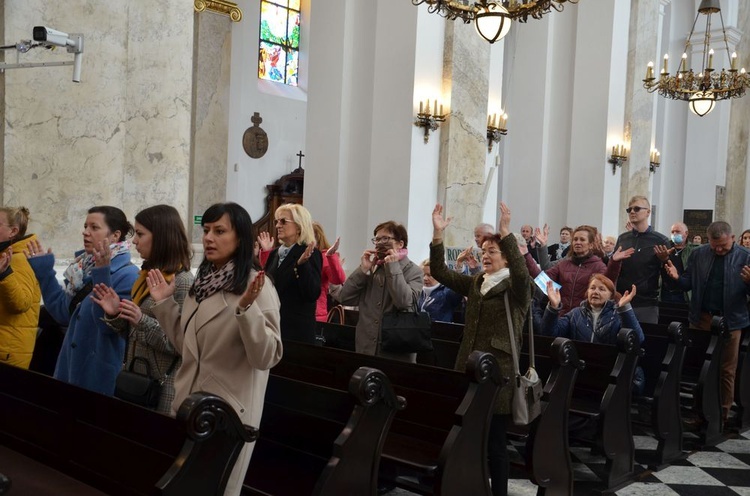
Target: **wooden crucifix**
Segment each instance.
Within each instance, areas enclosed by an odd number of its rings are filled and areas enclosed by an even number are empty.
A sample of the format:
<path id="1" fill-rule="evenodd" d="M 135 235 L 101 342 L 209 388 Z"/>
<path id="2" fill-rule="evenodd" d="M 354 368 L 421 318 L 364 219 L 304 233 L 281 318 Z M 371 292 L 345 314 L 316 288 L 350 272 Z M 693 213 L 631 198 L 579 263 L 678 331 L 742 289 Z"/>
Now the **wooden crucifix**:
<path id="1" fill-rule="evenodd" d="M 298 168 L 293 171 L 295 173 L 304 173 L 304 170 L 302 166 L 302 159 L 305 155 L 301 152 L 303 151 L 301 149 L 298 154 L 295 155 L 299 157 L 299 161 Z"/>

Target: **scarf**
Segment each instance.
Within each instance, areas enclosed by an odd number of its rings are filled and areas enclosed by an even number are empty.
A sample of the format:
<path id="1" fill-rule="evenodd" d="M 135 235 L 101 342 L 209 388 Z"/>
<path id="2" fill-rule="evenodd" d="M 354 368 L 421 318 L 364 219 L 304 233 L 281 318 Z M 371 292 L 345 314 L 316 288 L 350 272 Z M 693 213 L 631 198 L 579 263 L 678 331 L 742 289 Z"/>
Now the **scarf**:
<path id="1" fill-rule="evenodd" d="M 149 296 L 150 292 L 147 282 L 147 277 L 149 269 L 145 268 L 146 263 L 144 263 L 135 282 L 131 291 L 131 299 L 136 305 L 140 306 L 141 302 Z M 176 273 L 171 273 L 161 272 L 168 285 L 174 278 Z M 179 271 L 183 270 L 181 266 L 178 270 Z"/>
<path id="2" fill-rule="evenodd" d="M 231 286 L 233 282 L 235 265 L 234 260 L 231 260 L 216 270 L 211 263 L 205 265 L 200 268 L 190 294 L 194 294 L 197 302 L 199 303 L 213 295 L 215 293 Z"/>
<path id="3" fill-rule="evenodd" d="M 84 287 L 90 278 L 91 271 L 95 265 L 94 254 L 88 254 L 84 252 L 76 258 L 64 272 L 64 277 L 67 282 L 66 284 L 65 291 L 68 296 L 73 296 Z M 110 260 L 114 259 L 115 257 L 129 252 L 130 248 L 130 243 L 126 241 L 110 244 Z"/>
<path id="4" fill-rule="evenodd" d="M 291 250 L 292 246 L 288 247 L 284 245 L 280 245 L 278 249 L 278 266 L 280 266 L 283 261 Z"/>
<path id="5" fill-rule="evenodd" d="M 581 256 L 572 255 L 571 260 L 574 264 L 579 266 L 583 264 L 586 260 L 590 258 L 593 254 L 594 253 L 590 252 L 588 254 Z"/>
<path id="6" fill-rule="evenodd" d="M 510 276 L 510 271 L 507 267 L 502 269 L 492 274 L 483 273 L 483 281 L 480 290 L 480 294 L 485 295 L 495 286 Z"/>

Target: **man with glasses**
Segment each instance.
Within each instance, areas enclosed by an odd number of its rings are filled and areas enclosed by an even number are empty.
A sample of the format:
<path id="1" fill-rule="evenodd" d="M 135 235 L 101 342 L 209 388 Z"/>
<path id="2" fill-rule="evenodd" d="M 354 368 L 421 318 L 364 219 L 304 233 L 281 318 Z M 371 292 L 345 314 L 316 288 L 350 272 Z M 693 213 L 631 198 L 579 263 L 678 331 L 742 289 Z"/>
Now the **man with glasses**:
<path id="1" fill-rule="evenodd" d="M 659 248 L 664 247 L 669 243 L 669 239 L 664 235 L 654 230 L 649 224 L 651 209 L 648 199 L 643 196 L 633 196 L 630 201 L 626 210 L 632 229 L 621 234 L 616 242 L 615 251 L 620 248 L 624 250 L 634 248 L 632 256 L 623 260 L 619 277 L 617 281 L 617 291 L 622 294 L 635 284 L 637 291 L 631 304 L 638 320 L 643 323 L 658 323 L 659 310 L 658 305 L 659 282 L 663 264 L 668 259 Z"/>
<path id="2" fill-rule="evenodd" d="M 710 332 L 711 320 L 713 316 L 723 316 L 726 326 L 730 331 L 730 337 L 722 349 L 721 393 L 724 425 L 726 430 L 726 423 L 734 398 L 734 387 L 742 329 L 750 325 L 747 307 L 747 298 L 750 293 L 750 250 L 734 243 L 735 237 L 729 224 L 725 222 L 720 221 L 711 223 L 707 230 L 708 244 L 697 247 L 690 256 L 685 271 L 679 274 L 677 269 L 671 261 L 666 262 L 666 271 L 685 291 L 692 290 L 689 318 L 691 326 Z"/>

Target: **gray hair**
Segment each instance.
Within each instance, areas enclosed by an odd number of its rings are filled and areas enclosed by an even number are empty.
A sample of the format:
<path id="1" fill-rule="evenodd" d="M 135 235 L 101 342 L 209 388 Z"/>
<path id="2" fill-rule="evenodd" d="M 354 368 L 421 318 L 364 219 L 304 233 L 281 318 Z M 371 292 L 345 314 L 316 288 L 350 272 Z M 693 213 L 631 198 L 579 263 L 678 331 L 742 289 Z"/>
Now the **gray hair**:
<path id="1" fill-rule="evenodd" d="M 720 238 L 725 235 L 732 236 L 732 229 L 730 225 L 726 222 L 722 221 L 717 221 L 710 224 L 707 230 L 708 237 L 715 240 Z"/>

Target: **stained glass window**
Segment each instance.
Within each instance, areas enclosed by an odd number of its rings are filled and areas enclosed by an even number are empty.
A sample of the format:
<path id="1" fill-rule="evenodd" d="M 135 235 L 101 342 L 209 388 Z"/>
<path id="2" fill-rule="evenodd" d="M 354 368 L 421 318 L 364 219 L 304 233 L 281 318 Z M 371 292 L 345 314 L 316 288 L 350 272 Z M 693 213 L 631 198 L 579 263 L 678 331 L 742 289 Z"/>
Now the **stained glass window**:
<path id="1" fill-rule="evenodd" d="M 258 63 L 259 67 L 258 78 L 294 86 L 298 84 L 299 47 L 300 29 L 300 0 L 275 0 L 271 1 L 261 0 L 259 56 Z"/>

